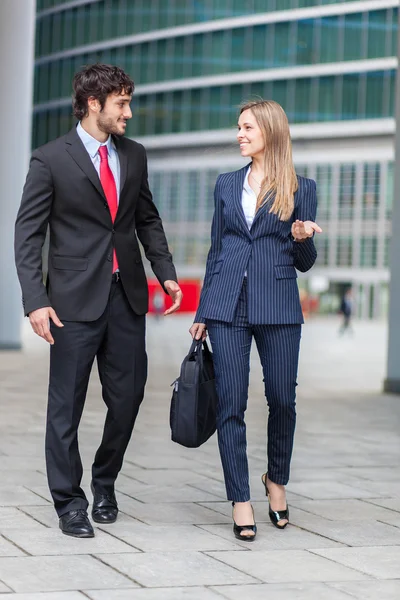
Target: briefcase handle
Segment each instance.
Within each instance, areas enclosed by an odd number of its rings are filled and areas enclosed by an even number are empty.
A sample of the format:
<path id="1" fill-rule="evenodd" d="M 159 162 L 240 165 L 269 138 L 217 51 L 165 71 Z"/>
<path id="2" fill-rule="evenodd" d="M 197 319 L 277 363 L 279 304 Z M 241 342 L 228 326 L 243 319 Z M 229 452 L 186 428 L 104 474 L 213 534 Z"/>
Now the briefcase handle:
<path id="1" fill-rule="evenodd" d="M 200 351 L 202 346 L 203 348 L 208 360 L 211 356 L 211 352 L 206 341 L 199 340 L 193 339 L 187 358 L 189 361 L 193 357 L 196 352 L 199 360 L 198 361 L 201 366 L 203 365 L 203 355 L 201 351 Z"/>

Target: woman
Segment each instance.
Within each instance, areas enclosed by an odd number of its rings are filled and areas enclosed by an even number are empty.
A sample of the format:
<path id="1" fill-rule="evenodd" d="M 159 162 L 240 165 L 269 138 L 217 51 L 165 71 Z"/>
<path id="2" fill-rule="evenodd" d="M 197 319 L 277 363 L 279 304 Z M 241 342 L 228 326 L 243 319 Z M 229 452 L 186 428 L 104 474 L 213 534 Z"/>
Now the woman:
<path id="1" fill-rule="evenodd" d="M 295 394 L 301 327 L 303 320 L 296 280 L 296 269 L 305 272 L 313 266 L 317 256 L 312 235 L 323 230 L 314 222 L 316 213 L 316 186 L 314 181 L 296 175 L 293 164 L 289 127 L 286 115 L 281 106 L 272 100 L 245 103 L 240 112 L 237 137 L 242 157 L 251 157 L 251 163 L 238 171 L 218 176 L 215 189 L 215 210 L 205 277 L 198 310 L 190 332 L 195 339 L 205 338 L 208 330 L 214 354 L 216 381 L 219 402 L 217 420 L 218 439 L 228 499 L 232 501 L 235 537 L 253 542 L 257 533 L 250 496 L 244 415 L 247 406 L 250 348 L 254 336 L 262 365 L 269 412 L 268 429 L 268 469 L 261 477 L 269 502 L 269 515 L 273 524 L 281 529 L 287 526 L 289 517 L 284 486 L 288 483 L 295 425 Z"/>

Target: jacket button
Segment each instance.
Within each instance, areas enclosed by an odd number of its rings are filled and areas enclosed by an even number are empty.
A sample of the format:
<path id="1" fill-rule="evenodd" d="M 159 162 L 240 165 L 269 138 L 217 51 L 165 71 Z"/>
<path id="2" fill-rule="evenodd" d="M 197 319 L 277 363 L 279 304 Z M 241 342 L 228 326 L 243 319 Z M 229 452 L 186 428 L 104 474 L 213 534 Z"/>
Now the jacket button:
<path id="1" fill-rule="evenodd" d="M 108 262 L 109 261 L 112 261 L 112 254 L 109 254 L 107 257 Z"/>
<path id="2" fill-rule="evenodd" d="M 107 209 L 108 209 L 108 205 L 105 201 L 104 203 L 104 208 Z"/>
<path id="3" fill-rule="evenodd" d="M 115 234 L 115 230 L 114 227 L 112 230 L 112 234 Z"/>

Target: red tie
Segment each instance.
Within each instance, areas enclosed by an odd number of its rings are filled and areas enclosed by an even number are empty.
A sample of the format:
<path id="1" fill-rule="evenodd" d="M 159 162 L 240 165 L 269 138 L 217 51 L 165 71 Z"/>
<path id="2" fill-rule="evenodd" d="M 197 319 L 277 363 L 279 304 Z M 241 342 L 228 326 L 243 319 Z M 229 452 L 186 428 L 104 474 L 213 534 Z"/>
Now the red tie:
<path id="1" fill-rule="evenodd" d="M 117 191 L 114 177 L 108 163 L 108 147 L 104 145 L 99 147 L 100 163 L 100 180 L 107 200 L 111 215 L 112 221 L 114 223 L 117 212 L 118 206 Z M 113 273 L 118 269 L 118 263 L 116 255 L 115 246 L 113 252 Z"/>

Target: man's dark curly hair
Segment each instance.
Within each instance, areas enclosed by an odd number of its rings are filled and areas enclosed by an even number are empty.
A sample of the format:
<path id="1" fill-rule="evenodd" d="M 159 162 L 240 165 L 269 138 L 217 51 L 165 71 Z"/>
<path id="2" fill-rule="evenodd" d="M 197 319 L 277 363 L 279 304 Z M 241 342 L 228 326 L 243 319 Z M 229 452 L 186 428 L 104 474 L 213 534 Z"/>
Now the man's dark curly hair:
<path id="1" fill-rule="evenodd" d="M 113 93 L 119 94 L 124 93 L 131 95 L 134 90 L 134 82 L 123 70 L 118 67 L 105 64 L 96 63 L 85 67 L 74 75 L 73 82 L 73 111 L 76 118 L 81 121 L 88 113 L 88 99 L 92 97 L 98 100 L 103 110 L 108 96 Z"/>

